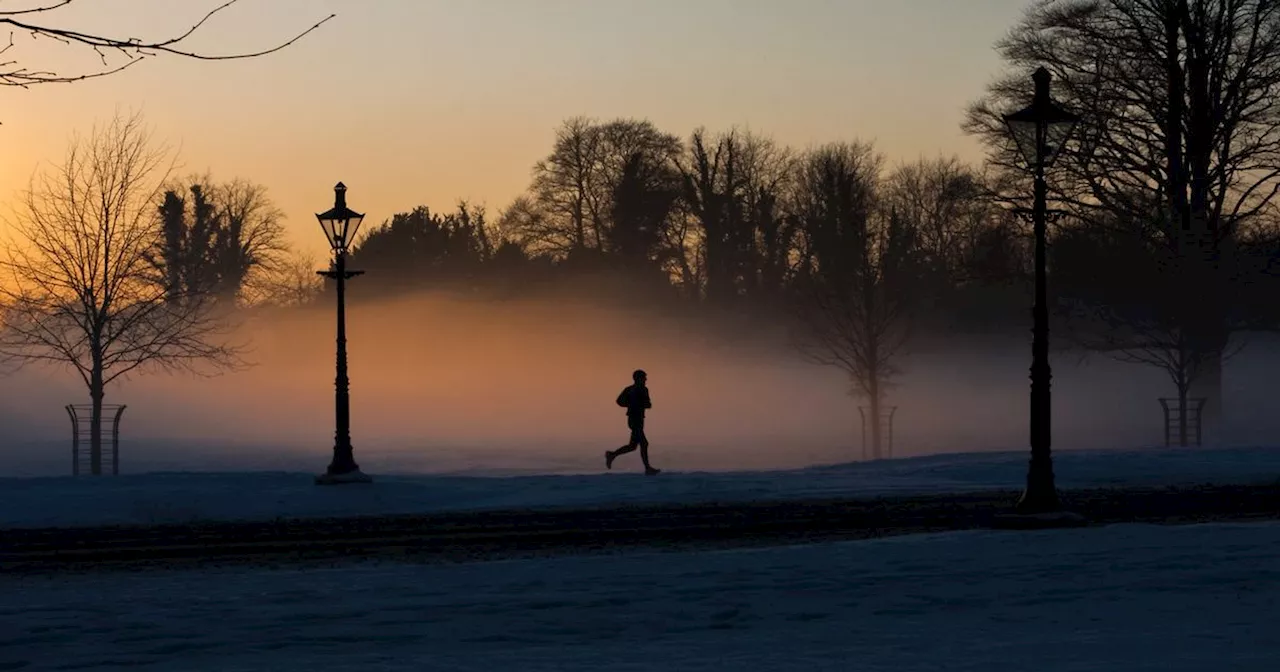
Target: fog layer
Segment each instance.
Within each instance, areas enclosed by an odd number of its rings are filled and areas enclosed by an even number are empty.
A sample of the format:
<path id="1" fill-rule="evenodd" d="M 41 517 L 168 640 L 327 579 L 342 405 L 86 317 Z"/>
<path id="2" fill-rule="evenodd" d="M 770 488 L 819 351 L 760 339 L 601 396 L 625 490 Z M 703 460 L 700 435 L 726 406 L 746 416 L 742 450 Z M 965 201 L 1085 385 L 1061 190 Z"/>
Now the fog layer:
<path id="1" fill-rule="evenodd" d="M 603 470 L 603 452 L 626 442 L 625 417 L 613 401 L 636 367 L 648 371 L 653 404 L 647 427 L 655 464 L 673 471 L 785 468 L 856 460 L 862 457 L 859 406 L 842 371 L 807 363 L 765 326 L 737 327 L 726 340 L 694 322 L 635 316 L 572 301 L 486 302 L 421 296 L 380 302 L 355 301 L 348 309 L 353 444 L 358 461 L 367 472 L 587 472 Z M 107 402 L 127 404 L 122 423 L 122 473 L 177 469 L 275 469 L 319 471 L 327 464 L 333 441 L 334 313 L 324 301 L 318 307 L 253 318 L 241 328 L 252 344 L 252 368 L 215 377 L 157 374 L 137 376 L 109 388 Z M 1017 338 L 955 338 L 915 344 L 889 397 L 894 415 L 893 456 L 1027 448 L 1029 343 Z M 1163 441 L 1159 396 L 1172 396 L 1171 387 L 1159 370 L 1061 351 L 1053 353 L 1055 449 L 1154 446 Z M 88 402 L 84 386 L 70 369 L 30 367 L 0 380 L 0 476 L 69 474 L 71 426 L 63 405 Z M 1265 443 L 1280 427 L 1268 408 L 1264 378 L 1274 344 L 1259 339 L 1227 366 L 1226 406 L 1230 428 L 1215 438 L 1216 443 Z M 634 455 L 620 459 L 614 469 L 638 469 Z"/>

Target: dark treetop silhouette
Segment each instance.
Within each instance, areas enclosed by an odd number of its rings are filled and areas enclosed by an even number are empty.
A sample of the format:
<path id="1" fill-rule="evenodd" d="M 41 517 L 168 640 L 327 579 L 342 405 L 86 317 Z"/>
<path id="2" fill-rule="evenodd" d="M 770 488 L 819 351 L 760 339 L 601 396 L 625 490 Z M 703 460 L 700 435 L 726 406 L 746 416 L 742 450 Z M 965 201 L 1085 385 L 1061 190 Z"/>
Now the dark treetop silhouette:
<path id="1" fill-rule="evenodd" d="M 223 183 L 215 183 L 210 176 L 189 178 L 166 189 L 158 209 L 162 240 L 150 258 L 172 301 L 189 294 L 205 293 L 222 305 L 231 306 L 263 300 L 280 291 L 277 278 L 288 262 L 288 246 L 285 239 L 284 213 L 273 205 L 264 187 L 241 179 Z"/>
<path id="2" fill-rule="evenodd" d="M 639 447 L 646 475 L 656 475 L 661 471 L 651 466 L 648 455 L 649 444 L 644 432 L 645 411 L 652 407 L 647 382 L 647 373 L 642 370 L 635 370 L 633 374 L 633 385 L 624 388 L 617 398 L 616 404 L 627 409 L 628 426 L 631 432 L 629 443 L 615 450 L 605 452 L 606 467 L 611 469 L 613 461 L 619 456 L 633 451 Z"/>

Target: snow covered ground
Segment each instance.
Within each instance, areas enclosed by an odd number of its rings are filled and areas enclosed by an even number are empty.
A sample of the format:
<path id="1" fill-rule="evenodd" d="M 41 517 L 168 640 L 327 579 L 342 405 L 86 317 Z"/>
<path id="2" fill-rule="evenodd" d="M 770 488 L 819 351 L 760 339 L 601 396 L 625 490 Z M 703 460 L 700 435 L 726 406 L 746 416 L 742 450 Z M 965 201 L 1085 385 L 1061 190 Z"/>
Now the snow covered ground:
<path id="1" fill-rule="evenodd" d="M 376 482 L 368 486 L 316 487 L 311 474 L 275 472 L 156 473 L 99 478 L 46 477 L 0 479 L 0 527 L 72 526 L 409 513 L 522 507 L 587 506 L 633 503 L 695 502 L 932 493 L 1021 488 L 1025 479 L 1027 455 L 1023 452 L 958 454 L 808 468 L 794 471 L 665 473 L 656 479 L 637 475 L 634 462 L 607 474 L 488 477 L 452 475 L 375 475 Z M 1280 448 L 1204 448 L 1058 452 L 1054 457 L 1059 488 L 1206 483 L 1222 484 L 1272 482 L 1280 478 Z"/>
<path id="2" fill-rule="evenodd" d="M 355 564 L 318 569 L 238 569 L 7 577 L 0 573 L 0 669 L 155 670 L 653 670 L 896 670 L 1137 670 L 1273 670 L 1280 655 L 1274 620 L 1280 608 L 1280 523 L 1170 527 L 1127 525 L 1037 533 L 964 532 L 806 546 L 689 553 L 641 553 L 442 565 Z"/>

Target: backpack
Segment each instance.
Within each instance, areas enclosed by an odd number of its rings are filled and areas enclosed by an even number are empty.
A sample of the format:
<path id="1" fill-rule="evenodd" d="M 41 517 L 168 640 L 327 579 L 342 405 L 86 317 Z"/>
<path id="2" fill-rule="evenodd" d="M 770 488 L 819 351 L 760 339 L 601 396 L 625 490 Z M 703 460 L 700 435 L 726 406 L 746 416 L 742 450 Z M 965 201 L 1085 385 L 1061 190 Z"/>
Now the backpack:
<path id="1" fill-rule="evenodd" d="M 620 393 L 617 398 L 616 402 L 619 407 L 627 408 L 629 405 L 631 387 L 625 387 Z"/>

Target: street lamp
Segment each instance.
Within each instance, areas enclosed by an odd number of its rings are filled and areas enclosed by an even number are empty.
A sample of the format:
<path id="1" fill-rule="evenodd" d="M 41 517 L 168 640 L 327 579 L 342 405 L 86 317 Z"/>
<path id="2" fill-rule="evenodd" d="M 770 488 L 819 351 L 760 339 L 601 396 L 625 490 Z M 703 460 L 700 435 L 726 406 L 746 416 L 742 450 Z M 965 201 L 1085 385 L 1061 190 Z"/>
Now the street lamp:
<path id="1" fill-rule="evenodd" d="M 1033 335 L 1031 376 L 1030 431 L 1031 457 L 1025 490 L 1015 510 L 1020 514 L 1045 514 L 1059 511 L 1060 505 L 1054 481 L 1051 452 L 1051 369 L 1048 359 L 1048 341 L 1049 333 L 1046 284 L 1047 192 L 1045 173 L 1057 157 L 1080 118 L 1056 104 L 1050 97 L 1051 74 L 1042 66 L 1033 75 L 1035 90 L 1033 102 L 1027 107 L 1002 117 L 1034 177 L 1034 202 L 1031 214 L 1034 229 L 1035 249 L 1035 296 L 1033 310 Z"/>
<path id="2" fill-rule="evenodd" d="M 345 322 L 345 281 L 360 274 L 364 271 L 347 271 L 346 258 L 349 247 L 365 215 L 351 210 L 346 206 L 345 185 L 340 182 L 335 187 L 335 203 L 333 208 L 316 216 L 334 252 L 334 263 L 328 271 L 317 271 L 320 275 L 337 281 L 337 340 L 335 412 L 336 427 L 332 461 L 325 474 L 316 477 L 316 484 L 368 483 L 373 480 L 362 472 L 354 459 L 350 436 L 349 387 L 347 364 Z"/>

